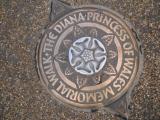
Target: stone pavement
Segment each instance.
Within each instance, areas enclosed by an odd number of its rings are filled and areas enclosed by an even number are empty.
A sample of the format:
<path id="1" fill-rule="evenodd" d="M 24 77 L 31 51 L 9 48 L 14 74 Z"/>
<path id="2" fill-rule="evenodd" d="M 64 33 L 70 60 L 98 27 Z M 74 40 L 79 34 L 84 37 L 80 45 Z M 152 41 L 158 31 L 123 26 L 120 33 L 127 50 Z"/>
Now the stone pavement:
<path id="1" fill-rule="evenodd" d="M 107 113 L 89 113 L 79 112 L 59 104 L 54 100 L 51 97 L 48 93 L 44 88 L 39 79 L 36 71 L 35 54 L 36 44 L 39 38 L 40 34 L 39 34 L 48 22 L 48 11 L 47 7 L 48 1 L 46 0 L 0 0 L 0 120 L 117 120 L 111 114 Z M 139 33 L 139 36 L 143 43 L 144 53 L 144 70 L 141 76 L 139 84 L 136 87 L 133 94 L 132 99 L 130 115 L 130 120 L 160 120 L 160 48 L 160 0 L 67 0 L 65 1 L 73 5 L 94 4 L 103 5 L 112 9 L 118 12 L 124 16 L 134 25 L 136 29 Z"/>

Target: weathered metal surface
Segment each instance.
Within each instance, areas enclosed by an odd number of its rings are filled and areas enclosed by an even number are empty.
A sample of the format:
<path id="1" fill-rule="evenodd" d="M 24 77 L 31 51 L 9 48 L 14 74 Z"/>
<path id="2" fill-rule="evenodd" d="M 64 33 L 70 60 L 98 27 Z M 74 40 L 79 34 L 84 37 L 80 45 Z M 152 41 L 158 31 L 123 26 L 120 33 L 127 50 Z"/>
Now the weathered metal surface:
<path id="1" fill-rule="evenodd" d="M 62 6 L 62 11 L 59 7 L 59 12 L 62 16 L 57 20 L 56 15 L 52 16 L 51 23 L 48 27 L 44 33 L 39 45 L 37 53 L 37 65 L 39 72 L 40 77 L 47 88 L 51 95 L 59 101 L 73 108 L 90 111 L 98 110 L 104 107 L 111 109 L 117 114 L 128 118 L 127 107 L 125 110 L 126 113 L 121 114 L 115 110 L 119 108 L 108 107 L 108 105 L 113 103 L 118 100 L 121 101 L 122 96 L 125 94 L 126 101 L 128 101 L 132 89 L 139 78 L 139 75 L 142 69 L 143 62 L 142 55 L 142 51 L 140 42 L 133 30 L 132 26 L 127 23 L 122 17 L 113 11 L 109 9 L 105 8 L 101 6 L 87 6 L 77 7 L 68 10 L 68 6 L 65 11 Z M 59 6 L 64 3 L 54 2 L 51 7 L 55 4 Z M 125 102 L 122 106 L 128 106 L 129 102 Z M 52 8 L 51 13 L 52 11 L 56 12 L 56 9 Z"/>

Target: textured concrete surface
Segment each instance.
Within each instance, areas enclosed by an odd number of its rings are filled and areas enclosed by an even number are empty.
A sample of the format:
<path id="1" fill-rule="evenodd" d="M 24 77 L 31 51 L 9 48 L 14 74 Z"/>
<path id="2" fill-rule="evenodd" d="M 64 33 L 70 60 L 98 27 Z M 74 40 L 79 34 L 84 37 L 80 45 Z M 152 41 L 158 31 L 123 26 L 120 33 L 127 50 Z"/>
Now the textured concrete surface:
<path id="1" fill-rule="evenodd" d="M 35 62 L 35 50 L 40 31 L 44 28 L 48 20 L 47 0 L 0 0 L 0 120 L 116 120 L 111 114 L 107 113 L 88 113 L 78 112 L 59 104 L 51 98 L 51 97 L 44 88 L 41 83 L 39 79 L 36 71 Z M 144 70 L 139 83 L 136 87 L 133 94 L 131 106 L 130 116 L 130 120 L 160 120 L 160 1 L 158 0 L 65 0 L 68 2 L 72 3 L 72 5 L 91 4 L 89 3 L 102 5 L 109 7 L 123 15 L 133 24 L 139 33 L 140 38 L 143 42 L 144 52 Z"/>

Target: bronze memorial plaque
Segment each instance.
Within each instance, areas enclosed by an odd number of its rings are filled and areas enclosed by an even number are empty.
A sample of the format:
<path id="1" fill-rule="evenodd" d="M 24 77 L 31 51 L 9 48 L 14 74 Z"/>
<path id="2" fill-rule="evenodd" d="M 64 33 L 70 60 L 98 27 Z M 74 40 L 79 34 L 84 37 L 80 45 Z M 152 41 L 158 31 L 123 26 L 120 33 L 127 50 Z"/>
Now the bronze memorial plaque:
<path id="1" fill-rule="evenodd" d="M 39 45 L 37 53 L 37 60 L 38 72 L 41 79 L 48 90 L 52 96 L 60 102 L 74 108 L 86 111 L 98 110 L 99 109 L 115 102 L 125 95 L 129 89 L 133 86 L 138 78 L 141 69 L 142 59 L 142 55 L 139 41 L 136 35 L 133 31 L 131 26 L 120 16 L 116 13 L 109 9 L 99 6 L 91 6 L 87 5 L 89 6 L 85 6 L 74 8 L 62 16 L 51 23 L 44 33 Z"/>

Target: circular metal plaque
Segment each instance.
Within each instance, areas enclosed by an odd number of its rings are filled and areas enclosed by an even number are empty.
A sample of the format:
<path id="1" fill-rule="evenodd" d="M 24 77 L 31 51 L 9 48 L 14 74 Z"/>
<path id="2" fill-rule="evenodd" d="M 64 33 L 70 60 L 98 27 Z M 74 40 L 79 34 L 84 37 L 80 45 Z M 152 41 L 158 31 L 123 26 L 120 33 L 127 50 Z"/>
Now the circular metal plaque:
<path id="1" fill-rule="evenodd" d="M 111 10 L 102 7 L 88 6 L 82 6 L 84 7 L 77 8 L 67 14 L 52 24 L 46 31 L 39 45 L 38 50 L 37 58 L 39 74 L 43 82 L 51 94 L 55 98 L 59 101 L 68 105 L 72 107 L 81 109 L 85 110 L 96 109 L 110 104 L 114 102 L 124 95 L 127 91 L 133 84 L 138 75 L 140 67 L 140 60 L 141 56 L 140 52 L 139 43 L 135 35 L 132 31 L 131 28 L 121 17 Z"/>

